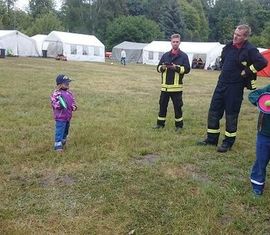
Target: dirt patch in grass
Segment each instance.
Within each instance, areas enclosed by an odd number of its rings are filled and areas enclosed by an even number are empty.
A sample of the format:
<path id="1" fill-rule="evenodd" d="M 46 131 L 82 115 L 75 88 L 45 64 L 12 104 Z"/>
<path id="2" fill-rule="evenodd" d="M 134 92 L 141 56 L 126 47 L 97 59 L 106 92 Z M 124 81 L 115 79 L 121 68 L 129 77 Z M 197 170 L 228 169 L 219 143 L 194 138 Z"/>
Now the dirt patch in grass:
<path id="1" fill-rule="evenodd" d="M 15 172 L 11 172 L 9 178 L 9 180 L 16 182 L 22 187 L 31 185 L 38 184 L 43 187 L 60 186 L 69 186 L 75 184 L 76 182 L 75 178 L 67 174 L 61 175 L 56 172 L 52 170 L 48 170 L 36 173 L 26 172 L 19 174 Z"/>
<path id="2" fill-rule="evenodd" d="M 198 169 L 195 165 L 189 164 L 185 164 L 181 166 L 164 166 L 163 171 L 166 176 L 173 178 L 186 178 L 191 177 L 196 180 L 204 182 L 208 182 L 210 181 L 207 175 L 199 171 L 199 167 Z"/>
<path id="3" fill-rule="evenodd" d="M 140 158 L 136 158 L 135 161 L 137 164 L 146 165 L 152 165 L 156 163 L 160 158 L 161 157 L 157 154 L 152 153 L 148 154 L 147 154 Z"/>
<path id="4" fill-rule="evenodd" d="M 39 178 L 39 182 L 41 186 L 47 188 L 45 187 L 58 186 L 69 186 L 75 184 L 76 182 L 75 178 L 69 175 L 59 175 L 55 172 L 51 171 L 47 171 L 43 173 L 42 173 Z"/>

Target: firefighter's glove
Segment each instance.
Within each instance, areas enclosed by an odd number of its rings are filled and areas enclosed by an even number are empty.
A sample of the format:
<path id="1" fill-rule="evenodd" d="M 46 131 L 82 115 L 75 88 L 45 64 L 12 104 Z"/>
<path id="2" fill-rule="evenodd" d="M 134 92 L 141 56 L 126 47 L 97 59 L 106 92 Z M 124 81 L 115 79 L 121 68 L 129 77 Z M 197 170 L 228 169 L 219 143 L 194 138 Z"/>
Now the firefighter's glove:
<path id="1" fill-rule="evenodd" d="M 251 79 L 255 77 L 255 74 L 248 68 L 250 67 L 246 67 L 242 72 L 241 75 L 245 78 L 247 78 Z"/>
<path id="2" fill-rule="evenodd" d="M 165 71 L 167 66 L 164 64 L 162 64 L 161 68 L 164 72 Z"/>

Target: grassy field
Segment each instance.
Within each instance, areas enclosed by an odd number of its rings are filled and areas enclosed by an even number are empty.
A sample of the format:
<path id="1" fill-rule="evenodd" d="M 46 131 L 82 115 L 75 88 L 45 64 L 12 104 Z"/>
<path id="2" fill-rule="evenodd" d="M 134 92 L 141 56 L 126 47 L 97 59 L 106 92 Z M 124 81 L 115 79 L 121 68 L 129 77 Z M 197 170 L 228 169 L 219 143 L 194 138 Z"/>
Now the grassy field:
<path id="1" fill-rule="evenodd" d="M 65 62 L 48 59 L 14 58 L 0 59 L 0 104 L 1 108 L 0 121 L 0 234 L 148 234 L 270 234 L 270 189 L 269 176 L 265 193 L 262 198 L 254 198 L 251 193 L 249 178 L 249 172 L 255 156 L 256 123 L 258 111 L 247 100 L 247 90 L 240 115 L 238 136 L 234 148 L 226 154 L 217 153 L 214 147 L 201 147 L 194 144 L 205 136 L 207 113 L 212 93 L 216 83 L 218 72 L 214 72 L 194 70 L 184 78 L 184 130 L 180 133 L 175 133 L 173 108 L 170 101 L 166 128 L 160 131 L 152 130 L 157 118 L 160 83 L 160 78 L 154 66 L 138 65 L 129 65 L 125 67 L 118 64 L 102 63 Z M 53 151 L 54 122 L 51 111 L 49 97 L 55 85 L 55 78 L 58 73 L 65 73 L 72 77 L 71 89 L 75 94 L 79 108 L 72 120 L 69 140 L 64 154 L 58 154 Z M 258 86 L 266 85 L 270 80 L 258 79 Z M 224 121 L 221 130 L 224 131 Z"/>

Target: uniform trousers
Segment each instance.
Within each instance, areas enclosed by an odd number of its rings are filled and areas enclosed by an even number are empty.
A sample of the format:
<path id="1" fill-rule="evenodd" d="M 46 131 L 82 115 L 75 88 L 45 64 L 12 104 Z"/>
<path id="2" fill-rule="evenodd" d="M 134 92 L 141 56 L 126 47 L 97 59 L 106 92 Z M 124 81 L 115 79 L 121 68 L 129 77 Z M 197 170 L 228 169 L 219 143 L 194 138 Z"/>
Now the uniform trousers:
<path id="1" fill-rule="evenodd" d="M 165 126 L 166 117 L 168 104 L 170 99 L 172 100 L 175 114 L 175 126 L 178 127 L 182 128 L 183 127 L 182 110 L 183 103 L 182 98 L 182 91 L 176 92 L 169 92 L 161 91 L 159 102 L 160 107 L 159 112 L 158 120 L 157 121 L 157 125 L 164 126 Z"/>
<path id="2" fill-rule="evenodd" d="M 208 117 L 208 124 L 207 139 L 210 143 L 217 144 L 219 139 L 220 131 L 220 120 L 223 116 L 225 111 L 226 125 L 225 138 L 223 141 L 223 143 L 231 147 L 235 141 L 237 129 L 238 119 L 239 114 L 243 98 L 243 90 L 244 88 L 242 83 L 233 83 L 229 84 L 223 83 L 218 83 L 213 94 L 209 110 Z"/>

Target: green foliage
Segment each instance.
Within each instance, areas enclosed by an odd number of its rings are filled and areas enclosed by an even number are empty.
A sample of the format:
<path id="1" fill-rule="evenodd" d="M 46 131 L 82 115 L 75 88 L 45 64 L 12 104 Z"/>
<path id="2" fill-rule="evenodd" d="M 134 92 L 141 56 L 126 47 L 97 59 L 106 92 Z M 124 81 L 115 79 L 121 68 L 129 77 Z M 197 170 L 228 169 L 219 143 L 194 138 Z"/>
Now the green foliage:
<path id="1" fill-rule="evenodd" d="M 269 11 L 270 9 L 270 4 L 269 0 L 258 0 L 258 1 L 260 4 L 264 9 Z"/>
<path id="2" fill-rule="evenodd" d="M 33 18 L 35 18 L 39 17 L 44 14 L 47 14 L 54 11 L 54 4 L 53 0 L 30 0 L 29 2 L 29 6 L 30 12 Z"/>
<path id="3" fill-rule="evenodd" d="M 267 22 L 264 27 L 265 27 L 261 34 L 259 35 L 255 35 L 250 38 L 250 41 L 256 45 L 257 47 L 270 48 L 270 36 L 269 38 L 270 32 L 270 22 Z"/>
<path id="4" fill-rule="evenodd" d="M 145 11 L 144 7 L 143 0 L 127 0 L 127 6 L 129 14 L 130 15 L 134 16 L 143 15 Z"/>
<path id="5" fill-rule="evenodd" d="M 268 48 L 270 48 L 270 22 L 267 22 L 265 25 L 265 27 L 261 34 L 261 37 L 263 37 L 264 41 L 263 47 Z"/>
<path id="6" fill-rule="evenodd" d="M 7 8 L 8 13 L 10 13 L 13 9 L 14 11 L 14 7 L 16 0 L 5 0 L 5 1 Z"/>
<path id="7" fill-rule="evenodd" d="M 42 15 L 40 18 L 36 18 L 32 24 L 28 29 L 27 27 L 27 31 L 29 35 L 42 34 L 49 34 L 51 31 L 56 30 L 60 31 L 64 30 L 64 28 L 56 15 L 52 13 Z"/>
<path id="8" fill-rule="evenodd" d="M 210 38 L 211 40 L 218 41 L 222 43 L 225 43 L 232 39 L 232 35 L 236 25 L 238 25 L 242 16 L 241 14 L 242 10 L 241 0 L 229 0 L 225 1 L 221 0 L 217 0 L 215 5 L 213 9 L 209 12 L 209 18 Z"/>
<path id="9" fill-rule="evenodd" d="M 204 12 L 203 5 L 201 1 L 202 0 L 192 0 L 190 4 L 196 10 L 197 14 L 199 17 L 199 23 L 198 28 L 199 38 L 198 38 L 194 40 L 201 41 L 207 41 L 209 33 L 208 19 L 206 17 L 206 13 Z"/>
<path id="10" fill-rule="evenodd" d="M 28 30 L 29 26 L 33 24 L 33 19 L 30 15 L 23 11 L 17 11 L 13 13 L 15 13 L 15 20 L 16 24 L 15 28 L 20 31 L 26 34 L 28 34 L 27 28 Z"/>
<path id="11" fill-rule="evenodd" d="M 121 16 L 123 17 L 116 18 L 108 27 L 106 35 L 106 40 L 109 50 L 115 45 L 123 41 L 146 42 L 151 42 L 152 40 L 156 40 L 162 38 L 163 36 L 158 26 L 151 20 L 147 19 L 143 16 Z"/>
<path id="12" fill-rule="evenodd" d="M 164 13 L 163 10 L 164 6 L 167 5 L 167 1 L 161 0 L 143 0 L 144 15 L 148 18 L 158 23 L 159 23 L 160 18 L 163 14 Z"/>
<path id="13" fill-rule="evenodd" d="M 250 25 L 253 33 L 252 41 L 258 46 L 266 46 L 266 40 L 261 36 L 262 32 L 270 18 L 270 13 L 267 7 L 268 6 L 267 1 L 249 0 L 242 0 L 244 1 L 236 0 L 232 0 L 228 1 L 218 0 L 214 6 L 209 9 L 209 24 L 211 31 L 209 37 L 210 40 L 217 40 L 224 43 L 232 39 L 232 33 L 234 29 L 237 25 L 242 23 Z M 270 35 L 265 35 L 268 39 Z"/>
<path id="14" fill-rule="evenodd" d="M 182 9 L 181 9 L 179 4 L 177 0 L 168 0 L 162 9 L 162 14 L 160 17 L 160 26 L 165 35 L 165 39 L 168 40 L 173 33 L 179 33 L 184 39 L 186 32 L 186 26 L 183 17 Z"/>
<path id="15" fill-rule="evenodd" d="M 128 15 L 128 8 L 127 10 L 126 0 L 113 0 L 115 1 L 107 0 L 99 0 L 101 1 L 97 1 L 92 5 L 93 7 L 93 19 L 95 19 L 95 22 L 93 27 L 93 31 L 101 40 L 105 41 L 106 39 L 106 35 L 107 27 L 114 19 L 124 15 Z"/>
<path id="16" fill-rule="evenodd" d="M 201 1 L 194 1 L 188 2 L 185 0 L 180 0 L 178 1 L 181 7 L 183 15 L 183 18 L 185 22 L 186 28 L 186 34 L 184 40 L 187 41 L 207 41 L 209 32 L 208 24 L 203 8 Z"/>
<path id="17" fill-rule="evenodd" d="M 263 6 L 259 5 L 256 0 L 243 0 L 242 3 L 242 12 L 243 16 L 241 22 L 249 24 L 252 29 L 252 33 L 255 35 L 259 35 L 263 30 L 265 22 L 267 22 L 268 21 L 270 17 L 270 13 L 269 10 L 264 9 Z"/>
<path id="18" fill-rule="evenodd" d="M 5 14 L 7 12 L 7 8 L 4 0 L 0 0 L 0 17 L 4 15 L 2 14 Z"/>
<path id="19" fill-rule="evenodd" d="M 80 33 L 92 33 L 93 22 L 92 22 L 94 18 L 92 14 L 93 14 L 93 10 L 91 5 L 82 0 L 66 0 L 62 8 L 61 16 L 63 24 L 67 30 L 67 31 L 71 32 Z"/>

